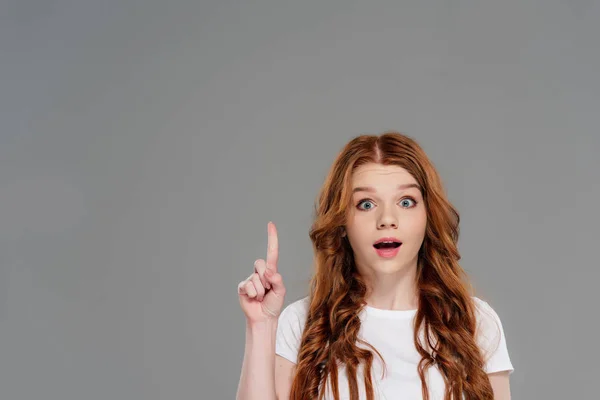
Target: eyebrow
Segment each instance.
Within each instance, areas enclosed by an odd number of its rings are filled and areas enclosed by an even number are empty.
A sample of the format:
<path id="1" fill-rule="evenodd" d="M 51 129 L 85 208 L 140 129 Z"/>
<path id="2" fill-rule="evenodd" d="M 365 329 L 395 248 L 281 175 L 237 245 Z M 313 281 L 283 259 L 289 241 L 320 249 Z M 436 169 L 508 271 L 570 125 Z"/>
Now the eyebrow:
<path id="1" fill-rule="evenodd" d="M 357 192 L 368 192 L 372 193 L 377 191 L 374 188 L 370 187 L 366 186 L 368 187 L 357 187 L 352 190 L 353 194 Z M 416 188 L 420 190 L 420 186 L 417 184 L 411 183 L 413 184 L 406 184 L 398 185 L 397 188 L 399 190 L 405 190 L 411 188 Z"/>

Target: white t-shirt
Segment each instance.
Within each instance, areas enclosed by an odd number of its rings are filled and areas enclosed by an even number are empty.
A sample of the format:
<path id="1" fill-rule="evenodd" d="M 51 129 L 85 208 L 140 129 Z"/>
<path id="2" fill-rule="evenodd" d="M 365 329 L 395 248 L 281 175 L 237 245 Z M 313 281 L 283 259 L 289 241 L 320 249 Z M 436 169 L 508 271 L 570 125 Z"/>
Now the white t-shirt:
<path id="1" fill-rule="evenodd" d="M 417 310 L 386 310 L 365 306 L 360 315 L 361 323 L 359 336 L 375 347 L 384 358 L 387 374 L 382 380 L 383 369 L 379 357 L 374 353 L 372 372 L 373 385 L 376 399 L 422 399 L 421 382 L 417 370 L 417 366 L 421 358 L 414 345 L 413 338 L 413 321 Z M 512 374 L 513 368 L 509 356 L 502 324 L 497 314 L 488 303 L 473 296 L 477 311 L 476 315 L 478 326 L 477 343 L 484 352 L 485 371 L 489 373 L 508 370 Z M 306 297 L 292 303 L 284 308 L 279 318 L 276 339 L 276 353 L 296 364 L 297 357 L 310 299 Z M 425 373 L 431 400 L 443 400 L 445 387 L 443 378 L 435 364 Z M 339 366 L 338 371 L 338 385 L 340 393 L 340 400 L 349 399 L 349 391 L 344 366 Z M 362 368 L 359 368 L 357 377 L 361 399 L 366 398 L 363 379 L 361 375 Z M 326 400 L 334 400 L 329 385 L 327 385 Z M 358 342 L 359 347 L 367 348 Z"/>

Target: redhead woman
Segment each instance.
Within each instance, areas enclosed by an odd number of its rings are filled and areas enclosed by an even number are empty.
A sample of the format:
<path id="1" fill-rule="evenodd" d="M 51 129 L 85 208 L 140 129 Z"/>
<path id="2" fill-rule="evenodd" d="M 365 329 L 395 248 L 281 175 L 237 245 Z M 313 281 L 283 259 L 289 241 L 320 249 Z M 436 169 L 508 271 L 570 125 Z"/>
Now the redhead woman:
<path id="1" fill-rule="evenodd" d="M 397 132 L 387 132 L 380 135 L 360 135 L 347 143 L 335 160 L 318 195 L 314 219 L 309 235 L 313 244 L 315 269 L 311 281 L 309 295 L 284 307 L 285 287 L 278 269 L 278 240 L 275 224 L 268 223 L 268 246 L 266 259 L 256 260 L 253 274 L 238 285 L 238 295 L 246 320 L 245 353 L 237 395 L 238 400 L 307 399 L 339 400 L 343 399 L 510 400 L 509 376 L 513 370 L 500 317 L 488 303 L 474 294 L 468 278 L 458 261 L 459 214 L 447 199 L 439 176 L 430 160 L 414 139 Z"/>

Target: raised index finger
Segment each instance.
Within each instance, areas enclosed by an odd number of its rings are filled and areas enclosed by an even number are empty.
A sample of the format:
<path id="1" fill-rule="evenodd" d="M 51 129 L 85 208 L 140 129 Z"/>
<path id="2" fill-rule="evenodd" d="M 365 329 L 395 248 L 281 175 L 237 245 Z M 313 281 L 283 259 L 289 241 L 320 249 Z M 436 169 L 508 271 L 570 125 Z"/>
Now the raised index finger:
<path id="1" fill-rule="evenodd" d="M 278 239 L 276 225 L 272 222 L 268 222 L 268 244 L 266 262 L 267 267 L 274 272 L 277 272 L 278 268 L 277 264 L 278 262 Z"/>

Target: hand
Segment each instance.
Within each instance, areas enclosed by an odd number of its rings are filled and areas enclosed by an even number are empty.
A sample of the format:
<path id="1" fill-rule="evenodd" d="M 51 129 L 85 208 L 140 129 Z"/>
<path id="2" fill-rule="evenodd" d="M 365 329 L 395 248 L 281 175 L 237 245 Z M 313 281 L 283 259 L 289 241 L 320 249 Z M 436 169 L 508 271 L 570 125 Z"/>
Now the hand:
<path id="1" fill-rule="evenodd" d="M 271 320 L 276 320 L 280 313 L 284 304 L 285 288 L 281 275 L 278 272 L 278 240 L 276 227 L 271 221 L 268 225 L 268 244 L 266 261 L 262 259 L 256 260 L 254 264 L 254 272 L 245 280 L 239 283 L 238 288 L 239 301 L 246 317 L 248 322 L 253 323 Z"/>

